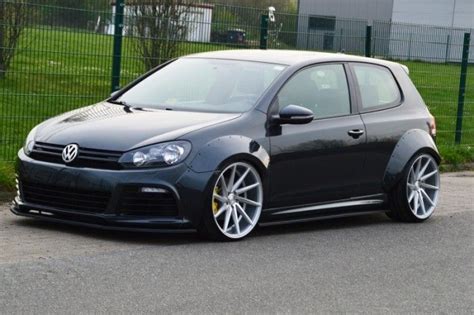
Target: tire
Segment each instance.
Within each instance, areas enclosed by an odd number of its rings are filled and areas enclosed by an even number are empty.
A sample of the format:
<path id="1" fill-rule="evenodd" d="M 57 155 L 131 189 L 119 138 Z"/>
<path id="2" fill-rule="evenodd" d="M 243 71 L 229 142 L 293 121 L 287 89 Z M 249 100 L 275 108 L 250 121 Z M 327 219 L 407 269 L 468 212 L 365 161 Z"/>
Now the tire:
<path id="1" fill-rule="evenodd" d="M 431 217 L 438 203 L 440 183 L 439 166 L 437 162 L 433 156 L 427 153 L 420 153 L 413 156 L 407 164 L 403 172 L 403 176 L 389 195 L 390 206 L 391 210 L 387 215 L 394 220 L 406 222 L 422 222 Z"/>
<path id="2" fill-rule="evenodd" d="M 201 235 L 212 240 L 223 241 L 232 241 L 241 240 L 253 231 L 257 225 L 261 214 L 263 199 L 263 187 L 261 178 L 258 172 L 254 166 L 246 162 L 241 161 L 226 164 L 211 180 L 208 191 L 206 193 L 208 196 L 206 204 L 203 210 L 203 217 L 200 225 L 198 231 Z"/>

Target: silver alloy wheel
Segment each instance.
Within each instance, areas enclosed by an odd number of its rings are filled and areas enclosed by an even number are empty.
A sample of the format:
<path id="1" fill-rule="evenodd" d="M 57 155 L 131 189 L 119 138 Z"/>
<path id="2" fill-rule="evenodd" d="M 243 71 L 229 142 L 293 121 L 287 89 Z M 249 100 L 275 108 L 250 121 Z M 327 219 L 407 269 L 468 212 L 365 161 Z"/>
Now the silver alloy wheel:
<path id="1" fill-rule="evenodd" d="M 258 222 L 262 208 L 263 192 L 261 179 L 256 169 L 252 166 L 243 162 L 238 162 L 230 165 L 221 173 L 214 187 L 212 202 L 212 209 L 215 222 L 220 231 L 226 236 L 233 239 L 237 239 L 242 238 L 251 232 Z"/>
<path id="2" fill-rule="evenodd" d="M 438 164 L 431 155 L 423 154 L 418 157 L 413 163 L 410 169 L 407 180 L 407 197 L 408 203 L 413 214 L 419 219 L 426 219 L 433 213 L 438 201 L 440 182 L 440 178 Z"/>

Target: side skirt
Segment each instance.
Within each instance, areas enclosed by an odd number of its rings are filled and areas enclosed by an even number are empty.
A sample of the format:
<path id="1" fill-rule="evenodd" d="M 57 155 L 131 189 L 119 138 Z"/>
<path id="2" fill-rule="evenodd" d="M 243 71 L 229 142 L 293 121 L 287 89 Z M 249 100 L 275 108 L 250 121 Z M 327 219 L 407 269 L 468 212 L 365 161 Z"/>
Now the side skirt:
<path id="1" fill-rule="evenodd" d="M 384 212 L 388 210 L 387 203 L 387 198 L 385 194 L 376 194 L 378 195 L 363 196 L 361 197 L 316 204 L 290 208 L 277 208 L 267 209 L 262 212 L 262 216 L 260 220 L 260 225 L 264 226 L 269 225 L 292 222 L 298 222 L 319 219 L 334 218 L 368 214 L 376 212 Z"/>

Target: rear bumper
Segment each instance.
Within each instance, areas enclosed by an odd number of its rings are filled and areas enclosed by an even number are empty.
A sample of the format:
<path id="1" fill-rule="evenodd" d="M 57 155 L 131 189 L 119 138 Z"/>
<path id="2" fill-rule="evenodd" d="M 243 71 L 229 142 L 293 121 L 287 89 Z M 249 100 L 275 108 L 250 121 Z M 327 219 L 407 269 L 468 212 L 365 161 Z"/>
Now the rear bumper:
<path id="1" fill-rule="evenodd" d="M 170 231 L 187 231 L 192 230 L 200 223 L 202 211 L 206 201 L 205 195 L 206 187 L 214 172 L 200 173 L 194 172 L 183 163 L 173 167 L 158 169 L 126 170 L 106 170 L 86 168 L 79 168 L 34 160 L 27 156 L 20 149 L 17 162 L 17 174 L 19 182 L 18 194 L 11 206 L 11 211 L 17 215 L 51 221 L 111 230 Z M 139 189 L 147 187 L 163 189 L 173 195 L 176 202 L 176 210 L 173 215 L 153 212 L 153 208 L 144 213 L 123 213 L 121 206 L 127 188 L 131 186 Z M 66 190 L 70 196 L 80 191 L 90 191 L 108 195 L 107 201 L 103 206 L 103 211 L 83 211 L 75 205 L 63 205 L 64 196 L 55 196 L 50 187 L 58 187 Z M 37 191 L 31 192 L 38 198 L 29 198 L 23 188 L 23 183 L 27 183 L 31 187 L 36 187 Z M 75 196 L 79 203 L 90 204 L 95 197 L 82 194 L 80 198 Z M 45 190 L 51 193 L 47 198 L 40 193 Z M 143 202 L 147 204 L 150 196 L 146 196 Z M 48 197 L 59 202 L 48 202 Z"/>

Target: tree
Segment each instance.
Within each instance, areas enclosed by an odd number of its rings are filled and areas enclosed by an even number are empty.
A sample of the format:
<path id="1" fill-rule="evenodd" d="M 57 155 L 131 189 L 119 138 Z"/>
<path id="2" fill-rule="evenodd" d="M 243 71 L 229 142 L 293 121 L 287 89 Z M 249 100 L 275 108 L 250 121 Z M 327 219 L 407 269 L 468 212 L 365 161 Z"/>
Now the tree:
<path id="1" fill-rule="evenodd" d="M 27 4 L 22 0 L 3 0 L 0 4 L 0 78 L 4 78 L 8 70 L 12 60 L 17 50 L 20 39 L 25 26 L 28 15 L 27 12 Z"/>
<path id="2" fill-rule="evenodd" d="M 185 0 L 137 0 L 126 2 L 129 7 L 129 23 L 130 27 L 129 31 L 134 38 L 134 45 L 139 54 L 143 57 L 143 62 L 146 70 L 151 69 L 164 62 L 172 58 L 176 57 L 179 47 L 179 43 L 186 38 L 188 27 L 187 18 L 192 7 L 192 2 Z"/>

